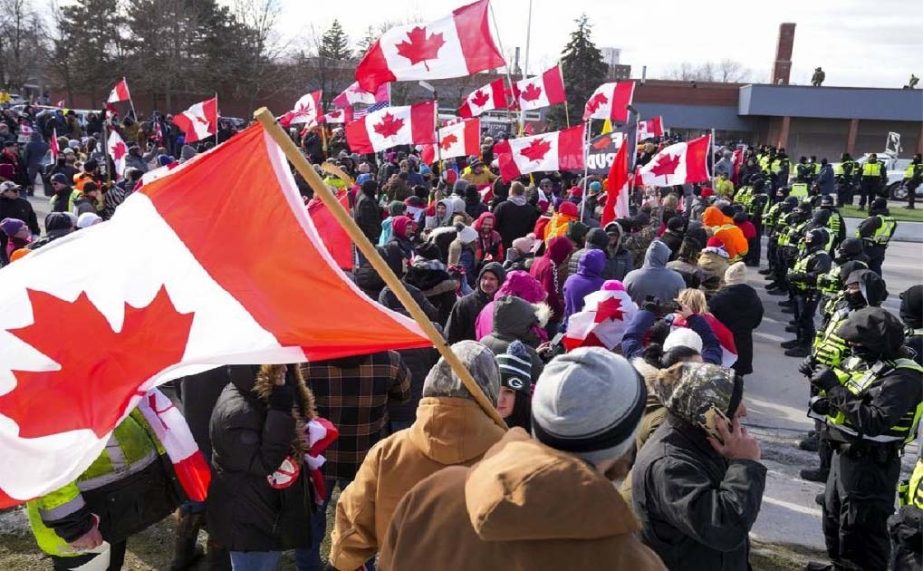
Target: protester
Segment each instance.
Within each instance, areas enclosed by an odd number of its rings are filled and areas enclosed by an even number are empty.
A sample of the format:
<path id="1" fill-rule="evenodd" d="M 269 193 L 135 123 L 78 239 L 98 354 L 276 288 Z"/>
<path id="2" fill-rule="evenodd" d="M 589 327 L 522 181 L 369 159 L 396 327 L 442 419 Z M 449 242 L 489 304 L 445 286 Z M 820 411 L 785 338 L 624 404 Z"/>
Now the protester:
<path id="1" fill-rule="evenodd" d="M 712 229 L 714 236 L 721 240 L 729 259 L 736 261 L 737 256 L 744 256 L 748 250 L 747 241 L 740 228 L 735 225 L 732 218 L 734 211 L 726 202 L 722 209 L 715 206 L 707 207 L 703 214 L 702 221 L 705 226 Z"/>
<path id="2" fill-rule="evenodd" d="M 44 222 L 45 234 L 37 240 L 33 240 L 27 247 L 30 250 L 36 250 L 74 231 L 75 227 L 75 223 L 71 213 L 55 212 L 51 212 L 46 217 Z"/>
<path id="3" fill-rule="evenodd" d="M 494 295 L 504 282 L 506 274 L 502 266 L 494 262 L 484 265 L 479 274 L 475 291 L 457 300 L 452 309 L 445 326 L 446 339 L 451 344 L 464 340 L 476 340 L 475 325 L 481 310 L 493 299 Z"/>
<path id="4" fill-rule="evenodd" d="M 536 382 L 543 369 L 544 365 L 536 350 L 543 339 L 535 331 L 541 327 L 540 308 L 535 306 L 516 296 L 499 297 L 493 304 L 493 330 L 480 341 L 497 355 L 507 352 L 509 345 L 516 341 L 523 343 L 525 352 L 528 353 L 531 363 L 531 382 Z"/>
<path id="5" fill-rule="evenodd" d="M 504 248 L 508 249 L 513 245 L 513 241 L 524 236 L 531 232 L 539 216 L 537 208 L 527 202 L 525 195 L 525 187 L 518 181 L 514 181 L 510 186 L 508 198 L 497 206 L 494 212 L 496 219 L 496 231 L 500 233 Z"/>
<path id="6" fill-rule="evenodd" d="M 394 200 L 388 204 L 388 217 L 381 222 L 381 233 L 377 242 L 377 246 L 384 246 L 390 241 L 392 234 L 392 226 L 394 219 L 404 215 L 406 211 L 406 205 L 402 202 Z"/>
<path id="7" fill-rule="evenodd" d="M 730 265 L 729 255 L 722 240 L 718 236 L 714 236 L 708 239 L 706 247 L 701 250 L 697 263 L 700 268 L 717 278 L 716 280 L 707 280 L 702 283 L 703 289 L 706 293 L 711 294 L 715 293 L 724 283 L 724 278 Z"/>
<path id="8" fill-rule="evenodd" d="M 527 302 L 536 306 L 538 317 L 541 325 L 535 331 L 537 337 L 543 340 L 547 339 L 547 335 L 542 328 L 550 318 L 551 310 L 545 302 L 547 294 L 541 284 L 525 271 L 512 271 L 507 274 L 505 280 L 494 296 L 494 300 L 485 305 L 477 316 L 475 324 L 475 340 L 481 340 L 494 330 L 494 308 L 498 299 L 509 296 L 515 296 Z"/>
<path id="9" fill-rule="evenodd" d="M 510 428 L 518 427 L 530 432 L 531 426 L 532 371 L 531 355 L 524 344 L 518 340 L 509 344 L 505 352 L 495 355 L 500 369 L 501 379 L 500 391 L 498 395 L 497 408 L 500 415 Z"/>
<path id="10" fill-rule="evenodd" d="M 538 244 L 533 234 L 529 233 L 526 236 L 513 240 L 512 245 L 506 251 L 506 259 L 503 263 L 504 269 L 509 272 L 518 270 L 528 272 L 534 260 L 534 251 Z"/>
<path id="11" fill-rule="evenodd" d="M 381 233 L 381 215 L 376 196 L 378 187 L 374 180 L 367 180 L 361 184 L 361 192 L 355 205 L 354 210 L 354 219 L 356 223 L 372 244 L 377 244 Z"/>
<path id="12" fill-rule="evenodd" d="M 22 222 L 25 230 L 18 226 L 12 235 L 5 230 L 0 233 L 0 265 L 8 263 L 10 254 L 14 250 L 25 245 L 21 245 L 11 249 L 8 245 L 13 242 L 9 239 L 13 234 L 22 233 L 17 240 L 21 241 L 27 239 L 30 243 L 42 233 L 38 224 L 36 215 L 30 202 L 20 196 L 22 188 L 12 181 L 0 182 L 0 221 L 8 219 Z M 24 236 L 27 231 L 29 233 L 28 237 Z"/>
<path id="13" fill-rule="evenodd" d="M 725 271 L 724 285 L 708 302 L 708 310 L 733 333 L 737 354 L 737 359 L 732 367 L 738 375 L 750 375 L 753 371 L 753 343 L 752 332 L 762 323 L 763 313 L 763 305 L 756 291 L 746 283 L 746 267 L 743 262 L 735 262 Z"/>
<path id="14" fill-rule="evenodd" d="M 417 256 L 406 270 L 403 278 L 403 282 L 419 290 L 430 304 L 436 309 L 435 321 L 440 324 L 446 323 L 457 300 L 456 291 L 458 287 L 458 283 L 448 272 L 445 265 L 437 258 L 434 245 L 429 244 L 428 257 L 422 253 L 428 249 L 423 245 L 417 252 Z"/>
<path id="15" fill-rule="evenodd" d="M 587 250 L 581 255 L 576 273 L 569 275 L 565 282 L 563 290 L 565 301 L 565 309 L 564 318 L 565 324 L 570 316 L 582 310 L 584 306 L 584 298 L 589 294 L 599 290 L 605 281 L 603 274 L 606 261 L 606 254 L 601 250 Z"/>
<path id="16" fill-rule="evenodd" d="M 545 254 L 534 261 L 529 273 L 541 284 L 547 295 L 546 300 L 552 311 L 551 317 L 547 326 L 550 336 L 554 335 L 563 319 L 565 311 L 563 295 L 563 286 L 566 279 L 566 263 L 573 250 L 572 242 L 564 236 L 557 236 L 550 239 Z"/>
<path id="17" fill-rule="evenodd" d="M 679 273 L 666 267 L 670 254 L 670 250 L 662 241 L 654 240 L 649 246 L 642 265 L 640 269 L 629 272 L 624 281 L 625 288 L 634 302 L 641 306 L 645 301 L 652 300 L 667 301 L 673 299 L 686 284 Z"/>
<path id="18" fill-rule="evenodd" d="M 475 260 L 478 265 L 494 262 L 498 262 L 502 263 L 505 259 L 504 254 L 504 247 L 501 236 L 498 231 L 494 229 L 496 221 L 495 215 L 489 212 L 483 212 L 475 221 L 472 226 L 478 234 L 475 249 Z"/>

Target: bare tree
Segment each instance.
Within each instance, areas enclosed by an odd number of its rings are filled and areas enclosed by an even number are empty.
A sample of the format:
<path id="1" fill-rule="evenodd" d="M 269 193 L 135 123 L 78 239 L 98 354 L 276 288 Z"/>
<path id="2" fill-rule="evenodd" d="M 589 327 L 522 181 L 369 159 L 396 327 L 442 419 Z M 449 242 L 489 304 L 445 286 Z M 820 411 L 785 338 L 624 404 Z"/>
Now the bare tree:
<path id="1" fill-rule="evenodd" d="M 738 62 L 728 59 L 724 59 L 719 62 L 706 62 L 697 66 L 687 62 L 683 62 L 669 70 L 665 78 L 683 81 L 718 82 L 723 83 L 736 83 L 746 81 L 749 77 L 751 71 Z"/>
<path id="2" fill-rule="evenodd" d="M 725 58 L 720 61 L 717 65 L 717 73 L 718 81 L 725 83 L 740 83 L 748 81 L 750 76 L 750 70 L 746 68 L 739 62 Z"/>
<path id="3" fill-rule="evenodd" d="M 33 9 L 30 0 L 0 0 L 0 83 L 21 90 L 27 82 L 34 79 L 43 65 L 47 54 L 47 30 L 41 16 Z"/>

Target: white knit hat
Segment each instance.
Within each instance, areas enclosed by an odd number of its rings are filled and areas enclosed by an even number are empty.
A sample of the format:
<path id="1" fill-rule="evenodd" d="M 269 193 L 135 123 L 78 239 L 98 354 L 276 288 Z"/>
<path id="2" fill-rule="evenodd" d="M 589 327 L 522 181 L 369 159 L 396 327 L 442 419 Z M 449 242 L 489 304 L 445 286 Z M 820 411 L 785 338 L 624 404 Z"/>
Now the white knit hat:
<path id="1" fill-rule="evenodd" d="M 725 272 L 724 279 L 726 285 L 732 285 L 741 284 L 746 282 L 746 266 L 743 262 L 739 261 L 730 265 Z"/>
<path id="2" fill-rule="evenodd" d="M 673 348 L 681 346 L 692 349 L 701 354 L 703 343 L 701 337 L 694 331 L 686 327 L 678 327 L 671 332 L 664 341 L 663 348 L 664 352 L 668 351 Z"/>

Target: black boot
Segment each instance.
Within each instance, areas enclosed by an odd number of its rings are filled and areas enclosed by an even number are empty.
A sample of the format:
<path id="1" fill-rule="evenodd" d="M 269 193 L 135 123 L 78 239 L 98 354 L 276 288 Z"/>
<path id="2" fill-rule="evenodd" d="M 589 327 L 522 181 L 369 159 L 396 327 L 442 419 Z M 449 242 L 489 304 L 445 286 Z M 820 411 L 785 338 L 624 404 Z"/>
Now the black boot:
<path id="1" fill-rule="evenodd" d="M 805 469 L 800 471 L 799 476 L 800 474 L 801 479 L 814 482 L 825 483 L 827 479 L 828 473 L 823 471 L 819 469 Z"/>
<path id="2" fill-rule="evenodd" d="M 781 307 L 786 307 L 793 306 L 795 302 L 791 299 L 786 299 L 788 300 L 783 300 L 776 303 Z"/>
<path id="3" fill-rule="evenodd" d="M 780 308 L 781 313 L 788 314 L 794 314 L 794 307 L 792 306 L 784 306 Z"/>
<path id="4" fill-rule="evenodd" d="M 215 540 L 209 537 L 207 544 L 206 567 L 207 571 L 231 571 L 230 557 L 228 551 Z"/>
<path id="5" fill-rule="evenodd" d="M 191 568 L 196 562 L 204 556 L 204 549 L 197 543 L 198 533 L 203 524 L 204 513 L 186 513 L 180 512 L 175 532 L 175 538 L 174 557 L 170 567 L 170 571 L 184 571 Z"/>
<path id="6" fill-rule="evenodd" d="M 802 343 L 800 337 L 798 338 L 782 342 L 780 345 L 783 349 L 790 349 L 801 345 Z"/>
<path id="7" fill-rule="evenodd" d="M 835 567 L 831 564 L 814 561 L 810 561 L 805 568 L 805 571 L 834 571 Z"/>
<path id="8" fill-rule="evenodd" d="M 785 331 L 788 332 L 792 333 L 797 332 L 798 328 L 796 324 L 790 324 L 785 327 Z"/>
<path id="9" fill-rule="evenodd" d="M 763 269 L 758 271 L 759 274 L 762 275 L 768 275 L 772 274 L 773 270 L 769 268 L 765 269 Z"/>
<path id="10" fill-rule="evenodd" d="M 799 344 L 788 349 L 784 352 L 785 356 L 802 358 L 809 356 L 811 352 L 811 348 L 809 344 Z"/>

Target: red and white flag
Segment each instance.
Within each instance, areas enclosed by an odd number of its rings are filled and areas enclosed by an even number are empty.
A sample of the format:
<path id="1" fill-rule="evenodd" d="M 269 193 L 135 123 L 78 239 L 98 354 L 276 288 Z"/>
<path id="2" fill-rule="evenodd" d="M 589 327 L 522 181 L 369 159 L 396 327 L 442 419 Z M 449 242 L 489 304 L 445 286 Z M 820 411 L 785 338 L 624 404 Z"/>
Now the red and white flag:
<path id="1" fill-rule="evenodd" d="M 521 110 L 533 110 L 566 102 L 566 95 L 560 65 L 555 66 L 536 76 L 515 82 L 512 88 L 514 98 Z"/>
<path id="2" fill-rule="evenodd" d="M 705 182 L 709 180 L 708 159 L 710 144 L 710 134 L 687 142 L 683 142 L 668 146 L 652 157 L 650 161 L 638 170 L 637 184 L 653 186 L 668 186 L 692 183 Z"/>
<path id="3" fill-rule="evenodd" d="M 637 134 L 638 132 L 637 140 L 642 141 L 649 138 L 655 138 L 664 136 L 663 120 L 662 116 L 656 116 L 638 123 Z"/>
<path id="4" fill-rule="evenodd" d="M 353 111 L 351 107 L 347 107 L 340 109 L 336 109 L 322 116 L 320 122 L 327 124 L 344 124 L 353 121 Z"/>
<path id="5" fill-rule="evenodd" d="M 429 164 L 433 163 L 437 158 L 446 159 L 466 156 L 477 155 L 480 150 L 480 119 L 472 118 L 440 128 L 438 134 L 439 153 L 437 153 L 435 145 L 425 145 L 421 153 L 421 157 L 424 163 Z"/>
<path id="6" fill-rule="evenodd" d="M 64 99 L 57 101 L 56 107 L 62 108 L 65 107 L 66 102 Z"/>
<path id="7" fill-rule="evenodd" d="M 506 182 L 525 174 L 539 171 L 577 171 L 585 169 L 585 131 L 583 124 L 558 131 L 500 142 L 493 148 L 498 157 L 501 175 Z"/>
<path id="8" fill-rule="evenodd" d="M 53 131 L 51 139 L 49 142 L 50 150 L 52 158 L 55 162 L 60 154 L 60 148 L 57 135 L 56 128 L 53 128 Z"/>
<path id="9" fill-rule="evenodd" d="M 701 314 L 714 333 L 722 350 L 722 359 L 721 366 L 726 367 L 730 367 L 735 363 L 738 358 L 736 343 L 732 332 L 723 323 L 710 313 L 706 312 Z M 675 330 L 678 327 L 688 327 L 686 321 L 681 315 L 676 315 L 672 323 L 671 330 Z"/>
<path id="10" fill-rule="evenodd" d="M 126 159 L 128 152 L 128 148 L 118 132 L 113 129 L 109 133 L 107 139 L 107 147 L 108 153 L 112 160 L 114 165 L 114 170 L 118 180 L 125 176 L 126 165 Z"/>
<path id="11" fill-rule="evenodd" d="M 611 351 L 621 342 L 628 325 L 639 309 L 620 282 L 612 280 L 604 283 L 601 290 L 586 295 L 583 310 L 571 315 L 568 319 L 565 335 L 562 341 L 567 351 L 580 347 L 604 347 Z"/>
<path id="12" fill-rule="evenodd" d="M 107 100 L 107 103 L 116 103 L 130 100 L 131 98 L 127 84 L 126 78 L 124 78 L 118 82 L 112 90 Z"/>
<path id="13" fill-rule="evenodd" d="M 338 267 L 346 271 L 351 271 L 354 263 L 354 256 L 353 243 L 349 235 L 336 219 L 334 215 L 319 198 L 312 198 L 307 206 L 308 212 L 325 246 Z M 344 209 L 349 211 L 349 193 L 344 191 L 337 198 Z"/>
<path id="14" fill-rule="evenodd" d="M 467 96 L 458 110 L 458 115 L 463 118 L 476 117 L 487 111 L 507 109 L 508 106 L 504 78 L 499 78 L 476 90 Z"/>
<path id="15" fill-rule="evenodd" d="M 634 81 L 606 83 L 597 88 L 586 103 L 582 120 L 595 119 L 608 119 L 614 123 L 627 123 L 628 117 L 628 111 L 627 106 L 632 103 L 635 85 Z"/>
<path id="16" fill-rule="evenodd" d="M 339 94 L 332 100 L 332 104 L 336 107 L 341 108 L 346 108 L 356 104 L 360 104 L 373 105 L 377 103 L 388 102 L 390 101 L 389 85 L 385 84 L 380 85 L 377 89 L 371 92 L 363 90 L 360 86 L 358 82 L 354 82 L 345 90 Z"/>
<path id="17" fill-rule="evenodd" d="M 362 89 L 373 92 L 382 84 L 395 81 L 444 79 L 471 75 L 477 72 L 505 66 L 505 61 L 495 43 L 490 30 L 488 19 L 489 0 L 481 0 L 454 10 L 451 15 L 428 23 L 403 25 L 389 29 L 369 49 L 357 66 L 355 76 Z"/>
<path id="18" fill-rule="evenodd" d="M 111 220 L 63 238 L 4 269 L 0 286 L 0 454 L 6 466 L 0 473 L 0 508 L 49 493 L 74 480 L 99 456 L 115 426 L 125 418 L 149 389 L 164 382 L 226 364 L 284 364 L 432 345 L 412 320 L 386 309 L 364 295 L 335 264 L 306 209 L 282 151 L 258 123 L 211 151 L 178 166 L 130 195 Z M 233 257 L 226 252 L 229 243 L 237 244 Z M 93 351 L 86 350 L 87 339 L 93 339 Z"/>
<path id="19" fill-rule="evenodd" d="M 409 106 L 389 107 L 368 114 L 361 118 L 346 125 L 347 143 L 352 151 L 361 154 L 377 152 L 399 145 L 435 143 L 436 105 L 435 101 L 427 101 Z"/>
<path id="20" fill-rule="evenodd" d="M 185 134 L 185 143 L 188 144 L 211 137 L 216 135 L 218 126 L 218 112 L 217 97 L 195 104 L 185 111 L 174 116 L 174 122 Z"/>
<path id="21" fill-rule="evenodd" d="M 151 139 L 158 143 L 163 143 L 163 134 L 160 120 L 155 120 L 152 127 L 151 134 Z"/>
<path id="22" fill-rule="evenodd" d="M 318 123 L 319 118 L 322 114 L 321 104 L 322 94 L 321 89 L 313 92 L 306 94 L 299 99 L 292 110 L 286 113 L 279 118 L 280 125 L 286 128 L 294 124 L 303 124 L 310 126 Z"/>
<path id="23" fill-rule="evenodd" d="M 607 196 L 601 218 L 601 226 L 605 227 L 608 223 L 620 218 L 625 218 L 629 216 L 630 185 L 628 148 L 628 144 L 621 144 L 611 165 L 607 181 Z"/>

